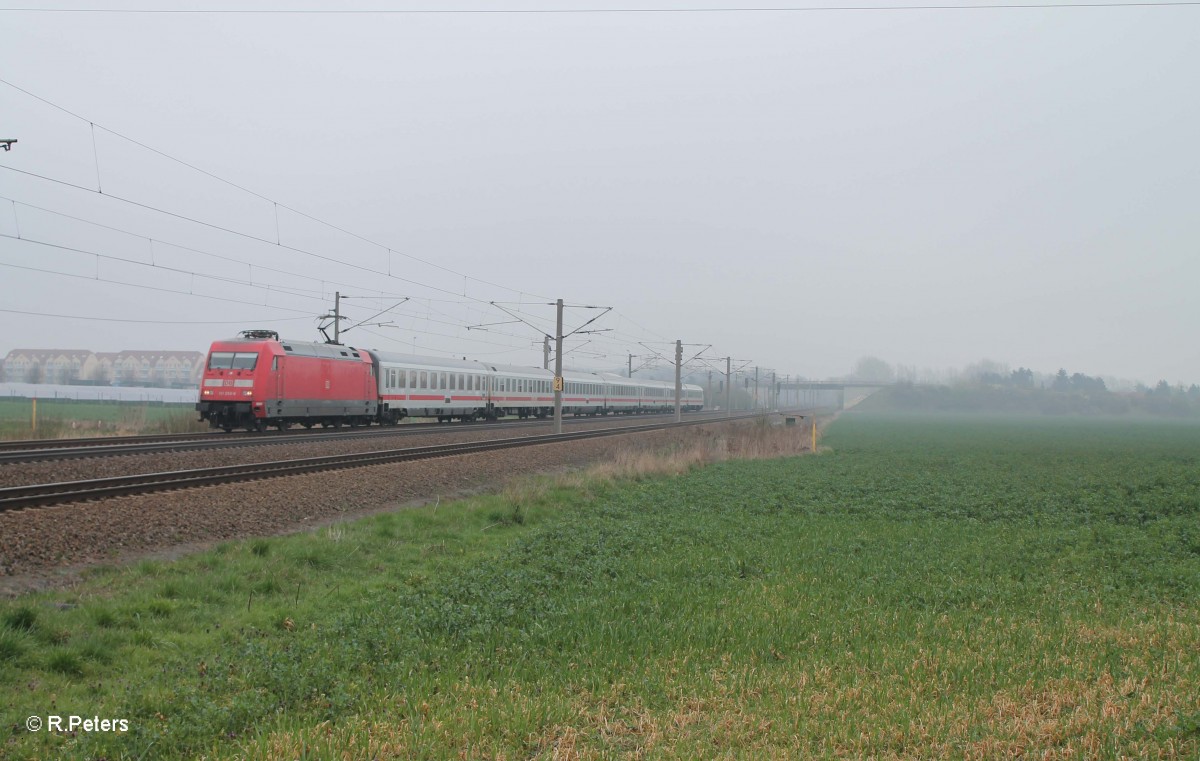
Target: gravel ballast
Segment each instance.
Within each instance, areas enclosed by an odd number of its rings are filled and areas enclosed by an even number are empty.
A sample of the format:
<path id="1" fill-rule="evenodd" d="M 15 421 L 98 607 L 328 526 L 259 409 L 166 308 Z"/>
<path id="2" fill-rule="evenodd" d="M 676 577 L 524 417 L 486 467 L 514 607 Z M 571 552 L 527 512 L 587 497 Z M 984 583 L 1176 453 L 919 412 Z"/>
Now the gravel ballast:
<path id="1" fill-rule="evenodd" d="M 466 442 L 545 435 L 552 433 L 551 423 L 538 425 L 506 426 L 479 428 L 452 425 L 441 429 L 425 429 L 415 434 L 398 431 L 399 435 L 358 438 L 323 435 L 280 443 L 265 443 L 260 446 L 240 446 L 225 448 L 208 448 L 168 452 L 106 456 L 7 464 L 0 468 L 0 488 L 89 479 L 284 460 Z M 569 420 L 568 431 L 643 425 L 663 422 L 663 418 L 622 417 Z"/>
<path id="2" fill-rule="evenodd" d="M 151 555 L 172 554 L 205 547 L 216 541 L 307 530 L 333 521 L 501 487 L 515 477 L 566 470 L 612 459 L 619 452 L 633 448 L 654 450 L 689 441 L 718 426 L 738 424 L 717 422 L 713 424 L 432 459 L 130 497 L 0 514 L 0 593 L 10 594 L 71 581 L 80 571 L 92 565 L 125 563 Z M 239 462 L 255 461 L 244 449 L 221 452 Z M 272 447 L 264 460 L 308 456 L 314 453 L 280 455 L 280 447 Z M 95 464 L 130 458 L 93 459 L 89 477 L 96 478 Z M 147 472 L 145 456 L 138 472 Z M 384 448 L 374 442 L 364 450 Z M 205 465 L 215 465 L 209 451 Z M 436 443 L 422 437 L 420 444 Z"/>

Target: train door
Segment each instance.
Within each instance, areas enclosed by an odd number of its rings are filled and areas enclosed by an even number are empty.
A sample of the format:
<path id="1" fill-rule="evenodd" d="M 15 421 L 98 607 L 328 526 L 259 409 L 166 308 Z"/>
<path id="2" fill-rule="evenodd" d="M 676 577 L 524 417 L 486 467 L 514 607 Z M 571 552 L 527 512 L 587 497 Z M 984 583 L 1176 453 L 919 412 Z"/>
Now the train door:
<path id="1" fill-rule="evenodd" d="M 276 355 L 272 360 L 272 372 L 275 378 L 275 399 L 281 403 L 287 398 L 284 383 L 284 370 L 285 366 L 284 357 Z"/>
<path id="2" fill-rule="evenodd" d="M 320 361 L 320 371 L 319 378 L 320 386 L 317 390 L 319 398 L 326 402 L 331 399 L 333 395 L 332 384 L 333 364 L 331 360 L 322 358 Z"/>

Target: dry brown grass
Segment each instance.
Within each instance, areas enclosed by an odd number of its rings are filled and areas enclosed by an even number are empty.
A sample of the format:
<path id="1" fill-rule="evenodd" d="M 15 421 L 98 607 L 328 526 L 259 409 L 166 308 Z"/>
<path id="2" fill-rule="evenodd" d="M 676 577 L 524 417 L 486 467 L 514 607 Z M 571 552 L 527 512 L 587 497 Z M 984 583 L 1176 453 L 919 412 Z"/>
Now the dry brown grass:
<path id="1" fill-rule="evenodd" d="M 633 445 L 619 452 L 613 460 L 595 465 L 582 472 L 563 477 L 558 483 L 564 486 L 581 486 L 589 482 L 609 482 L 621 480 L 637 480 L 660 475 L 676 475 L 717 462 L 740 459 L 768 459 L 793 456 L 811 452 L 812 428 L 808 419 L 802 425 L 786 426 L 778 418 L 745 423 L 735 423 L 691 429 L 684 441 L 665 448 L 655 448 Z"/>

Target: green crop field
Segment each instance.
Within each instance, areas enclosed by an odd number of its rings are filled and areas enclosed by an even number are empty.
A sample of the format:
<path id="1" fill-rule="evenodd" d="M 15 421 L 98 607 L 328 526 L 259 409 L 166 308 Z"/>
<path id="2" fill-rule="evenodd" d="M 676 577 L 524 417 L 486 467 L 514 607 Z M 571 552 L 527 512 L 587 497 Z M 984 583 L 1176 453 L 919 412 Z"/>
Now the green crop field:
<path id="1" fill-rule="evenodd" d="M 0 680 L 5 738 L 0 754 L 16 758 L 546 758 L 1078 758 L 1195 758 L 1200 756 L 1200 425 L 1060 419 L 932 418 L 845 415 L 828 429 L 821 455 L 718 463 L 675 476 L 541 480 L 492 496 L 388 514 L 300 536 L 231 543 L 180 561 L 103 570 L 70 589 L 0 604 Z M 29 733 L 25 717 L 52 714 L 127 720 L 128 732 Z"/>

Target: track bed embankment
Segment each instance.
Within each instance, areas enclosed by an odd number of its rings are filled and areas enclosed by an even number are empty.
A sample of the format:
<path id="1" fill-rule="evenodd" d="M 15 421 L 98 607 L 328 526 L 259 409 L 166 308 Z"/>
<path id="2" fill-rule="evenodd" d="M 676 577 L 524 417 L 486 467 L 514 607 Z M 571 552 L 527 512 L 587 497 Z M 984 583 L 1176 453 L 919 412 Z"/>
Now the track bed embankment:
<path id="1" fill-rule="evenodd" d="M 126 562 L 150 555 L 179 553 L 217 541 L 303 530 L 348 517 L 497 488 L 513 478 L 588 466 L 634 448 L 654 450 L 720 435 L 721 427 L 740 423 L 718 423 L 442 458 L 139 496 L 0 514 L 0 593 L 10 594 L 62 582 L 91 565 Z M 126 458 L 107 458 L 94 463 L 116 463 Z M 146 457 L 136 458 L 144 470 Z M 245 449 L 236 454 L 245 461 Z"/>

